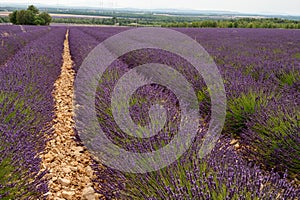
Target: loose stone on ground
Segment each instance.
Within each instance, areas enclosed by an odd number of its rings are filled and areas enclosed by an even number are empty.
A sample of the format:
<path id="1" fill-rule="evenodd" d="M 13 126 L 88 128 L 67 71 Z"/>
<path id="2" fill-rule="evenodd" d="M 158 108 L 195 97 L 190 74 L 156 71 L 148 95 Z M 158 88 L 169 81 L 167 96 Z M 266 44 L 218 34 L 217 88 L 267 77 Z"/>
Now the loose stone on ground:
<path id="1" fill-rule="evenodd" d="M 92 186 L 92 179 L 96 177 L 93 170 L 90 166 L 92 162 L 91 156 L 85 147 L 79 144 L 75 141 L 74 124 L 73 116 L 74 116 L 73 108 L 74 82 L 75 73 L 72 68 L 72 62 L 70 54 L 68 38 L 69 33 L 67 30 L 66 37 L 64 42 L 63 63 L 61 74 L 55 83 L 55 89 L 53 92 L 55 103 L 55 116 L 53 128 L 54 130 L 53 135 L 47 144 L 45 152 L 41 155 L 42 161 L 42 170 L 48 169 L 48 172 L 45 176 L 49 181 L 48 187 L 49 191 L 45 196 L 50 200 L 70 199 L 73 200 L 79 199 L 86 200 L 95 200 L 100 198 L 103 199 L 102 195 L 96 193 Z"/>

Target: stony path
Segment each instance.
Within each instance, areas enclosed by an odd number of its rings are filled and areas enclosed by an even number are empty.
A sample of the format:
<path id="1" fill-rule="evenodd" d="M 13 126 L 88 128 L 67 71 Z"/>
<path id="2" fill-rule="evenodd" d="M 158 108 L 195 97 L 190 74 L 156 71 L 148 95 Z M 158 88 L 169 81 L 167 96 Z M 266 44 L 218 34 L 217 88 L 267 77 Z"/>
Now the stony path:
<path id="1" fill-rule="evenodd" d="M 46 195 L 48 200 L 73 199 L 71 200 L 82 199 L 93 200 L 98 199 L 102 196 L 94 192 L 91 180 L 94 176 L 94 172 L 90 166 L 91 162 L 90 156 L 85 147 L 79 144 L 75 141 L 74 126 L 73 115 L 74 117 L 73 106 L 73 94 L 74 72 L 72 68 L 72 62 L 70 54 L 68 38 L 68 32 L 67 30 L 66 37 L 64 42 L 63 63 L 61 74 L 55 83 L 55 89 L 53 92 L 55 103 L 55 115 L 53 130 L 54 128 L 54 137 L 47 144 L 45 154 L 41 155 L 42 161 L 42 170 L 46 169 L 50 171 L 46 176 L 49 180 L 49 191 Z"/>

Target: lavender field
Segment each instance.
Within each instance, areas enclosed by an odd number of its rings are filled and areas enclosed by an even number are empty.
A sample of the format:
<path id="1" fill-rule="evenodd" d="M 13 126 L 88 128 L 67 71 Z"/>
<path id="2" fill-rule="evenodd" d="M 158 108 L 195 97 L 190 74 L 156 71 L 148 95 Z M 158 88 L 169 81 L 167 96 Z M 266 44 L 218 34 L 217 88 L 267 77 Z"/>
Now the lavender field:
<path id="1" fill-rule="evenodd" d="M 177 96 L 166 87 L 156 84 L 146 85 L 135 91 L 130 100 L 129 112 L 133 122 L 145 127 L 150 123 L 149 110 L 153 104 L 161 104 L 168 112 L 165 126 L 157 135 L 144 139 L 130 136 L 123 132 L 114 119 L 111 103 L 112 93 L 119 79 L 131 69 L 147 63 L 158 63 L 170 66 L 182 74 L 192 85 L 199 103 L 199 129 L 191 147 L 177 161 L 166 167 L 159 170 L 142 174 L 127 173 L 113 169 L 92 158 L 89 165 L 94 175 L 90 177 L 94 192 L 100 194 L 93 199 L 216 199 L 299 199 L 300 193 L 300 30 L 264 29 L 221 29 L 217 28 L 207 29 L 179 28 L 174 30 L 186 34 L 203 46 L 214 60 L 223 79 L 227 100 L 226 120 L 221 136 L 210 155 L 202 159 L 197 154 L 207 130 L 211 115 L 211 101 L 208 89 L 203 79 L 186 60 L 170 52 L 152 48 L 136 50 L 123 55 L 109 65 L 97 86 L 95 104 L 99 125 L 109 139 L 115 144 L 131 152 L 145 152 L 157 150 L 168 144 L 178 132 L 181 116 L 181 111 Z M 67 38 L 75 77 L 85 59 L 94 48 L 105 39 L 129 29 L 118 27 L 62 27 L 0 26 L 0 195 L 0 199 L 53 199 L 60 197 L 66 199 L 81 199 L 61 191 L 61 196 L 52 196 L 52 189 L 48 182 L 54 180 L 46 174 L 52 169 L 44 170 L 41 155 L 45 150 L 46 143 L 54 137 L 53 127 L 56 109 L 53 94 L 55 81 L 59 78 L 64 60 L 63 56 L 64 40 Z M 60 180 L 60 191 L 66 190 L 71 186 Z M 79 136 L 75 134 L 77 144 L 84 145 Z M 71 173 L 80 173 L 79 169 Z"/>

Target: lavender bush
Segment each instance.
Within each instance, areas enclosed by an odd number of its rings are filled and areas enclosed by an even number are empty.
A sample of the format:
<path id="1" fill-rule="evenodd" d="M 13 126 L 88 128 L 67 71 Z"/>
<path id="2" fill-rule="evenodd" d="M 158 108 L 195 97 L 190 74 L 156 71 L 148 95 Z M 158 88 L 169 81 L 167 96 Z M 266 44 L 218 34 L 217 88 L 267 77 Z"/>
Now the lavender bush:
<path id="1" fill-rule="evenodd" d="M 300 173 L 300 121 L 299 123 L 300 113 L 299 94 L 295 93 L 288 99 L 291 101 L 286 101 L 287 98 L 278 102 L 274 101 L 267 107 L 254 115 L 248 123 L 248 130 L 243 133 L 243 141 L 245 141 L 245 146 L 250 146 L 244 150 L 245 155 L 253 160 L 263 164 L 266 168 L 274 168 L 283 173 L 286 169 L 292 177 L 299 177 Z"/>
<path id="2" fill-rule="evenodd" d="M 243 93 L 243 92 L 234 98 L 230 98 L 228 101 L 228 110 L 226 118 L 226 122 L 224 130 L 230 133 L 235 136 L 239 136 L 242 131 L 246 129 L 247 129 L 247 124 L 251 119 L 251 117 L 261 109 L 267 106 L 269 101 L 273 98 L 275 98 L 273 93 L 269 94 L 266 93 L 269 91 L 256 90 L 250 89 L 248 93 Z"/>
<path id="3" fill-rule="evenodd" d="M 286 179 L 285 174 L 283 178 L 278 174 L 273 172 L 267 173 L 260 169 L 259 167 L 247 162 L 240 158 L 229 144 L 229 141 L 223 137 L 210 156 L 204 159 L 200 159 L 195 155 L 183 157 L 178 162 L 156 172 L 144 174 L 125 174 L 126 180 L 125 187 L 120 194 L 120 199 L 210 199 L 214 200 L 225 199 L 283 199 L 296 199 L 300 193 L 300 190 L 292 186 Z"/>

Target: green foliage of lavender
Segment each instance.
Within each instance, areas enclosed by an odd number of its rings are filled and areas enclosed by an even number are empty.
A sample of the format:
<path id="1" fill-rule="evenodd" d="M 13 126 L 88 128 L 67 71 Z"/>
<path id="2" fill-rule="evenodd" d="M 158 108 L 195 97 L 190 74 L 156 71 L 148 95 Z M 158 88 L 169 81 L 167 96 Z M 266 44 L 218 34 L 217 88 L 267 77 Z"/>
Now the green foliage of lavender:
<path id="1" fill-rule="evenodd" d="M 279 174 L 272 172 L 269 174 L 263 171 L 256 166 L 241 159 L 227 143 L 220 142 L 209 156 L 204 159 L 200 159 L 195 154 L 190 156 L 186 155 L 177 162 L 161 170 L 144 174 L 125 174 L 126 179 L 125 186 L 120 195 L 120 199 L 210 199 L 214 200 L 227 199 L 245 200 L 262 199 L 295 199 L 300 191 L 292 186 L 284 177 L 280 177 Z"/>
<path id="2" fill-rule="evenodd" d="M 34 199 L 41 198 L 43 194 L 47 192 L 47 181 L 43 177 L 46 171 L 40 171 L 40 164 L 41 160 L 38 155 L 43 152 L 46 140 L 46 136 L 50 134 L 51 130 L 51 122 L 53 118 L 54 102 L 52 96 L 53 85 L 60 73 L 60 69 L 62 62 L 62 56 L 65 28 L 51 28 L 44 36 L 38 37 L 27 45 L 19 49 L 14 56 L 7 60 L 5 65 L 0 67 L 0 108 L 1 106 L 0 115 L 0 199 Z M 37 27 L 36 32 L 43 32 L 44 28 L 39 31 Z M 11 26 L 13 30 L 15 26 Z"/>
<path id="3" fill-rule="evenodd" d="M 300 83 L 300 73 L 298 69 L 293 68 L 291 69 L 286 70 L 281 70 L 276 73 L 275 72 L 275 77 L 276 77 L 281 87 L 288 86 L 293 87 L 295 85 Z M 298 93 L 300 90 L 300 88 L 298 88 Z"/>
<path id="4" fill-rule="evenodd" d="M 270 168 L 274 168 L 279 171 L 283 172 L 287 169 L 291 177 L 299 177 L 300 171 L 300 119 L 300 108 L 299 99 L 293 99 L 292 102 L 285 102 L 285 105 L 283 106 L 277 102 L 274 102 L 264 109 L 254 115 L 248 125 L 249 129 L 243 133 L 243 137 L 246 144 L 252 146 L 244 153 L 249 157 L 255 159 L 266 167 Z M 292 98 L 299 98 L 299 95 L 293 95 Z"/>
<path id="5" fill-rule="evenodd" d="M 24 197 L 34 196 L 33 190 L 29 187 L 26 186 L 29 179 L 23 179 L 22 177 L 26 177 L 26 173 L 30 173 L 28 169 L 24 168 L 21 171 L 13 158 L 17 158 L 6 151 L 11 145 L 17 145 L 17 140 L 24 140 L 24 133 L 22 133 L 14 127 L 22 127 L 23 124 L 32 124 L 32 126 L 38 125 L 41 121 L 40 114 L 31 109 L 28 104 L 26 105 L 26 100 L 22 99 L 17 93 L 0 92 L 0 104 L 2 109 L 0 113 L 0 119 L 2 123 L 7 125 L 2 125 L 0 129 L 1 129 L 0 136 L 2 140 L 0 142 L 0 152 L 4 154 L 0 162 L 0 184 L 3 188 L 0 189 L 0 195 L 3 195 L 4 199 L 11 199 L 16 197 L 20 195 L 20 193 Z M 20 165 L 27 165 L 23 158 L 18 160 Z M 32 130 L 27 130 L 29 134 L 37 134 Z M 12 183 L 10 186 L 6 183 Z M 34 118 L 36 114 L 37 118 Z M 6 111 L 10 110 L 10 112 Z"/>
<path id="6" fill-rule="evenodd" d="M 228 102 L 228 110 L 226 118 L 226 122 L 224 130 L 230 133 L 235 136 L 239 136 L 242 131 L 246 129 L 247 129 L 247 122 L 249 122 L 252 116 L 261 109 L 266 106 L 267 106 L 269 100 L 275 96 L 272 94 L 267 94 L 261 90 L 256 91 L 258 90 L 249 89 L 251 90 L 247 93 L 242 93 L 238 96 L 234 98 L 229 99 Z"/>

